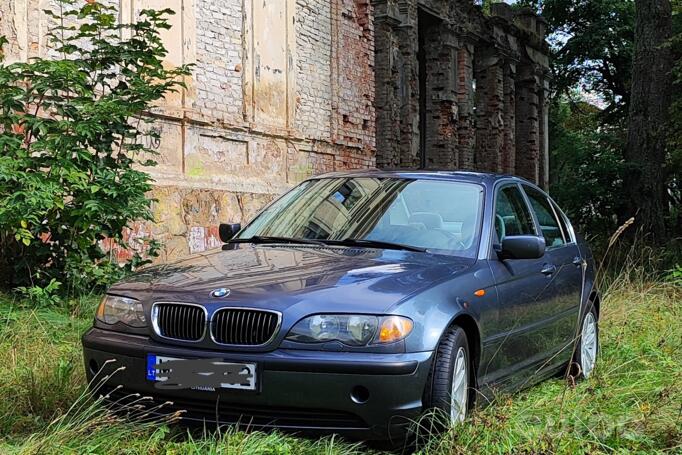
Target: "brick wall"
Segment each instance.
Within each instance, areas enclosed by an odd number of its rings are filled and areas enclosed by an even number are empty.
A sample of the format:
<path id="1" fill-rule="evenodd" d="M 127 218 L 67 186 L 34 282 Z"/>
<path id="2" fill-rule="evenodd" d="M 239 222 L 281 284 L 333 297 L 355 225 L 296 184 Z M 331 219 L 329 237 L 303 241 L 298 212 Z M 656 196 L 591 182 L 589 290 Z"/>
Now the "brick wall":
<path id="1" fill-rule="evenodd" d="M 491 3 L 491 14 L 487 15 L 471 2 L 428 0 L 380 0 L 375 2 L 377 10 L 375 44 L 376 48 L 377 126 L 377 164 L 383 167 L 465 169 L 518 174 L 546 186 L 548 170 L 547 114 L 548 46 L 544 39 L 545 22 L 529 9 L 514 9 L 503 3 Z"/>
<path id="2" fill-rule="evenodd" d="M 192 108 L 208 120 L 221 121 L 227 124 L 237 124 L 243 120 L 243 91 L 242 87 L 243 69 L 243 50 L 242 27 L 243 23 L 241 2 L 214 0 L 196 0 L 196 37 L 196 58 L 194 74 L 194 84 L 196 88 L 196 97 L 193 102 Z"/>
<path id="3" fill-rule="evenodd" d="M 370 151 L 375 147 L 374 74 L 374 33 L 372 17 L 372 10 L 369 0 L 333 0 L 333 34 L 335 41 L 333 85 L 334 91 L 333 109 L 334 113 L 335 141 L 345 145 Z"/>
<path id="4" fill-rule="evenodd" d="M 299 87 L 296 114 L 296 129 L 306 136 L 312 138 L 329 141 L 331 137 L 332 101 L 331 57 L 332 53 L 332 34 L 331 3 L 327 0 L 297 0 L 296 29 L 297 63 L 297 83 Z"/>

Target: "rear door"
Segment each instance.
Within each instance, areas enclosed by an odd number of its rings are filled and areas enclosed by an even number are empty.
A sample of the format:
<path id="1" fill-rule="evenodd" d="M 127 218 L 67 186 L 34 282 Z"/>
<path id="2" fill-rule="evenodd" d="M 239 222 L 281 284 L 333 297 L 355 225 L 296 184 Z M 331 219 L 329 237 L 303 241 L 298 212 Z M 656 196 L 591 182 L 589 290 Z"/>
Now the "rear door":
<path id="1" fill-rule="evenodd" d="M 553 296 L 550 286 L 552 278 L 546 274 L 547 258 L 533 259 L 510 259 L 502 261 L 493 253 L 489 262 L 495 280 L 499 298 L 498 311 L 495 328 L 486 330 L 489 335 L 484 341 L 484 357 L 481 363 L 483 367 L 481 382 L 495 383 L 502 387 L 510 386 L 521 380 L 525 380 L 523 372 L 544 361 L 548 350 L 547 340 L 537 334 L 544 332 L 543 323 L 555 313 L 551 305 Z M 508 183 L 497 188 L 495 198 L 495 228 L 493 234 L 493 248 L 499 248 L 504 237 L 518 235 L 540 235 L 524 194 L 517 183 Z"/>
<path id="2" fill-rule="evenodd" d="M 544 237 L 547 245 L 546 256 L 546 261 L 549 266 L 556 269 L 552 277 L 551 290 L 552 296 L 550 304 L 551 312 L 547 314 L 548 319 L 545 323 L 547 334 L 551 336 L 553 347 L 557 352 L 556 359 L 561 361 L 570 359 L 573 342 L 578 321 L 583 278 L 582 261 L 574 236 L 563 214 L 545 193 L 535 187 L 524 184 L 523 188 L 530 202 L 536 222 Z"/>

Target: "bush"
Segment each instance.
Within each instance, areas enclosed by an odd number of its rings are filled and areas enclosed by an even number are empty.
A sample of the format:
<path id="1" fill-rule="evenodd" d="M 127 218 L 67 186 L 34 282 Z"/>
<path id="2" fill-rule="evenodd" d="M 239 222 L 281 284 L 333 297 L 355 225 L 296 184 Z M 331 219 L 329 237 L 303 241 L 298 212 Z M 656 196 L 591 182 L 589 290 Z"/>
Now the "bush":
<path id="1" fill-rule="evenodd" d="M 140 129 L 148 119 L 144 115 L 168 93 L 183 86 L 183 76 L 189 74 L 188 67 L 168 68 L 161 64 L 167 52 L 161 41 L 159 31 L 170 27 L 166 19 L 171 10 L 144 10 L 136 24 L 118 24 L 115 8 L 92 1 L 77 9 L 71 0 L 58 0 L 59 12 L 45 11 L 53 25 L 48 35 L 50 59 L 39 58 L 23 63 L 6 64 L 0 61 L 0 252 L 0 285 L 11 288 L 24 287 L 24 294 L 41 295 L 40 290 L 51 289 L 66 293 L 78 293 L 78 289 L 107 284 L 107 276 L 116 278 L 118 267 L 111 267 L 98 241 L 109 238 L 124 246 L 123 232 L 132 220 L 151 220 L 150 201 L 145 195 L 151 188 L 152 179 L 143 169 L 155 165 L 152 151 L 145 148 L 140 135 L 159 136 Z M 8 41 L 0 36 L 0 47 Z M 108 275 L 96 272 L 104 267 Z"/>

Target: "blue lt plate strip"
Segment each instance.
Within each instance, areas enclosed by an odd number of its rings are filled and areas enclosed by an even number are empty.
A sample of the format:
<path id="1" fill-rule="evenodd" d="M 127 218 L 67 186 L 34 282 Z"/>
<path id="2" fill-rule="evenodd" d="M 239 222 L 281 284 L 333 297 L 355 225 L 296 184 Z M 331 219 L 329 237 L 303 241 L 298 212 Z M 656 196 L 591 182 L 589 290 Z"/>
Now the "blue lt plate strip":
<path id="1" fill-rule="evenodd" d="M 157 363 L 156 359 L 156 355 L 152 354 L 147 354 L 147 360 L 146 377 L 148 380 L 155 381 L 156 379 L 156 370 L 154 367 Z"/>

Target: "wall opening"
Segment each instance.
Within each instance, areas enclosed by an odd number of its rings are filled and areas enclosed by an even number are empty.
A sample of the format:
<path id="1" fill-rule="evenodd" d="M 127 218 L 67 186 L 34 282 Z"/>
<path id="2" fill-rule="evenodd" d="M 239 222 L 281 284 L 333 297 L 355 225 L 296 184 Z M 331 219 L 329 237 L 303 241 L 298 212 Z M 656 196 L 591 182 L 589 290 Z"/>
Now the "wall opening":
<path id="1" fill-rule="evenodd" d="M 420 8 L 418 15 L 418 47 L 417 58 L 418 62 L 419 94 L 419 168 L 426 168 L 427 146 L 427 142 L 428 100 L 430 91 L 428 82 L 429 76 L 427 69 L 427 62 L 430 56 L 430 53 L 434 45 L 429 39 L 432 35 L 433 29 L 439 25 L 441 19 Z"/>

